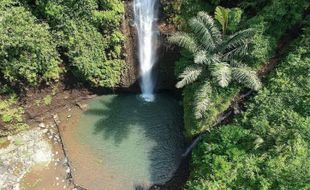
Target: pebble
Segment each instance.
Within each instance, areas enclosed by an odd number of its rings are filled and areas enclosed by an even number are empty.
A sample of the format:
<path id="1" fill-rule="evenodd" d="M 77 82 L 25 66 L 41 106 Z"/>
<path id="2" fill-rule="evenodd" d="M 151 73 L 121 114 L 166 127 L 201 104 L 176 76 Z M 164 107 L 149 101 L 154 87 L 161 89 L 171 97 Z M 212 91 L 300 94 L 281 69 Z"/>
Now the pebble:
<path id="1" fill-rule="evenodd" d="M 83 104 L 78 102 L 75 104 L 83 111 L 85 111 L 87 108 L 87 104 Z"/>
<path id="2" fill-rule="evenodd" d="M 66 170 L 66 173 L 70 173 L 70 169 L 69 166 Z"/>
<path id="3" fill-rule="evenodd" d="M 53 118 L 56 123 L 57 124 L 58 124 L 59 126 L 60 122 L 59 118 L 57 114 L 53 115 Z"/>
<path id="4" fill-rule="evenodd" d="M 47 133 L 48 131 L 48 129 L 46 129 L 42 130 L 43 133 Z"/>
<path id="5" fill-rule="evenodd" d="M 46 128 L 46 125 L 44 123 L 40 123 L 39 126 L 41 128 Z"/>

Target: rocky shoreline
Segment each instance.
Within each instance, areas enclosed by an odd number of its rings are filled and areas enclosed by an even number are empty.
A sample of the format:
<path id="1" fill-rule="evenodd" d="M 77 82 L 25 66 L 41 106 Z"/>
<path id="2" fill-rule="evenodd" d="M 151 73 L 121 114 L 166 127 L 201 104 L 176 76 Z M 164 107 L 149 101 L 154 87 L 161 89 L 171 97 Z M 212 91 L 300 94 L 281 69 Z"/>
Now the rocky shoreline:
<path id="1" fill-rule="evenodd" d="M 54 156 L 52 152 L 52 147 L 46 138 L 49 131 L 45 128 L 39 127 L 25 131 L 13 136 L 8 136 L 7 139 L 9 142 L 8 146 L 0 149 L 0 189 L 5 190 L 20 190 L 20 182 L 25 175 L 33 166 L 37 164 L 48 165 L 52 161 Z"/>

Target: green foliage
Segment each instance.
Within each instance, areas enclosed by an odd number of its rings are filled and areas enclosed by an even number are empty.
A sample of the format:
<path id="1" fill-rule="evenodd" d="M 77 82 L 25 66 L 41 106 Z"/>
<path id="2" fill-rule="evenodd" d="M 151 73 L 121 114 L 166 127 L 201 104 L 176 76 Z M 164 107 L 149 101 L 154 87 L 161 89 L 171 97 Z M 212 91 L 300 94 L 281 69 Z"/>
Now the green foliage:
<path id="1" fill-rule="evenodd" d="M 121 54 L 125 38 L 120 30 L 120 26 L 124 15 L 124 3 L 120 0 L 82 0 L 78 1 L 74 0 L 38 0 L 34 2 L 30 0 L 20 0 L 36 17 L 45 20 L 50 26 L 54 40 L 57 44 L 57 48 L 64 62 L 65 71 L 73 73 L 78 80 L 89 82 L 92 86 L 109 87 L 113 87 L 119 83 L 122 69 L 124 65 L 124 58 Z"/>
<path id="2" fill-rule="evenodd" d="M 206 2 L 202 0 L 173 0 L 175 1 L 167 0 L 160 0 L 163 6 L 164 12 L 167 18 L 166 19 L 168 22 L 173 23 L 178 29 L 183 28 L 186 24 L 186 20 L 191 18 L 196 15 L 197 12 L 202 11 L 209 11 L 213 10 L 215 5 L 218 5 L 217 2 Z"/>
<path id="3" fill-rule="evenodd" d="M 215 12 L 215 16 L 214 18 L 221 24 L 223 33 L 225 34 L 228 26 L 229 16 L 229 12 L 231 11 L 227 8 L 223 8 L 225 7 L 218 6 L 217 8 L 216 6 Z"/>
<path id="4" fill-rule="evenodd" d="M 204 116 L 204 113 L 208 108 L 208 104 L 212 104 L 212 102 L 208 96 L 211 94 L 211 86 L 217 85 L 221 87 L 227 87 L 233 80 L 238 83 L 258 91 L 262 84 L 254 72 L 242 62 L 242 57 L 248 53 L 248 47 L 254 32 L 250 29 L 242 30 L 227 36 L 221 33 L 220 30 L 214 22 L 213 18 L 204 12 L 199 12 L 197 16 L 189 20 L 190 32 L 188 33 L 177 32 L 169 38 L 170 42 L 174 43 L 188 50 L 194 59 L 190 65 L 185 67 L 184 71 L 179 76 L 180 80 L 175 87 L 181 88 L 198 80 L 203 81 L 212 81 L 212 84 L 208 83 L 206 88 L 205 84 L 196 92 L 198 97 L 195 101 L 195 115 L 198 120 Z M 223 26 L 222 28 L 224 33 L 228 25 L 228 10 L 221 8 L 217 9 L 216 17 Z M 205 94 L 205 98 L 201 96 Z"/>
<path id="5" fill-rule="evenodd" d="M 97 86 L 107 86 L 112 87 L 116 85 L 120 80 L 120 73 L 123 67 L 123 60 L 117 59 L 118 55 L 116 54 L 107 54 L 103 51 L 107 46 L 104 39 L 101 34 L 97 31 L 95 27 L 91 25 L 84 22 L 71 22 L 67 29 L 65 31 L 66 35 L 65 36 L 69 38 L 64 40 L 66 46 L 68 50 L 66 54 L 69 58 L 69 65 L 73 68 L 73 72 L 76 76 L 88 81 Z"/>
<path id="6" fill-rule="evenodd" d="M 28 128 L 28 125 L 24 123 L 23 119 L 24 109 L 21 107 L 17 105 L 17 100 L 16 95 L 12 94 L 7 97 L 1 96 L 0 105 L 0 137 L 2 137 L 8 135 L 13 132 L 17 132 L 25 129 Z"/>
<path id="7" fill-rule="evenodd" d="M 308 159 L 310 155 L 310 99 L 309 95 L 310 91 L 310 81 L 309 77 L 310 67 L 310 43 L 305 43 L 305 39 L 310 33 L 308 28 L 301 39 L 297 41 L 293 50 L 267 80 L 267 86 L 260 91 L 256 97 L 252 99 L 245 112 L 231 124 L 222 126 L 220 128 L 212 130 L 196 148 L 193 153 L 193 160 L 191 177 L 187 184 L 185 189 L 190 190 L 237 189 L 305 189 L 310 189 L 310 160 Z"/>
<path id="8" fill-rule="evenodd" d="M 16 104 L 16 96 L 13 96 L 8 99 L 4 101 L 1 102 L 0 107 L 1 112 L 0 113 L 2 122 L 9 123 L 15 120 L 19 122 L 23 120 L 22 119 L 21 115 L 23 114 L 23 110 L 20 108 L 14 108 L 10 109 L 11 106 L 15 104 Z"/>
<path id="9" fill-rule="evenodd" d="M 212 126 L 217 119 L 218 115 L 229 107 L 231 103 L 231 101 L 235 96 L 240 89 L 235 86 L 231 86 L 231 88 L 220 88 L 222 87 L 217 88 L 213 86 L 211 93 L 207 93 L 210 101 L 209 102 L 207 110 L 202 112 L 201 109 L 199 112 L 195 112 L 197 107 L 197 98 L 203 100 L 199 93 L 198 89 L 202 88 L 203 83 L 198 82 L 185 87 L 183 91 L 184 97 L 183 101 L 184 107 L 184 123 L 186 131 L 186 135 L 189 139 L 194 135 L 196 135 L 203 131 L 209 130 L 211 125 Z M 205 119 L 197 120 L 195 114 L 200 114 L 198 113 L 202 114 Z"/>
<path id="10" fill-rule="evenodd" d="M 228 20 L 229 20 L 228 27 L 228 31 L 235 32 L 237 30 L 242 17 L 243 12 L 242 9 L 238 8 L 234 8 L 230 9 L 228 16 L 229 17 Z"/>
<path id="11" fill-rule="evenodd" d="M 123 15 L 125 10 L 124 9 L 124 5 L 118 0 L 100 0 L 98 1 L 99 9 L 95 11 L 93 11 L 93 18 L 96 23 L 101 28 L 103 28 L 104 32 L 105 33 L 109 34 L 113 28 L 117 30 L 119 29 L 120 23 L 122 20 Z"/>
<path id="12" fill-rule="evenodd" d="M 252 42 L 250 46 L 248 46 L 248 53 L 244 58 L 245 62 L 250 66 L 258 69 L 271 57 L 272 57 L 281 37 L 287 30 L 292 28 L 295 24 L 302 21 L 304 12 L 310 4 L 305 0 L 303 0 L 294 2 L 281 0 L 277 1 L 256 1 L 249 0 L 245 1 L 234 1 L 234 3 L 242 5 L 245 10 L 242 19 L 238 18 L 240 16 L 231 16 L 237 18 L 236 24 L 241 19 L 239 27 L 235 26 L 231 28 L 228 27 L 228 32 L 234 32 L 240 30 L 240 28 L 246 28 L 250 27 L 254 29 L 255 33 L 251 38 Z M 228 90 L 213 86 L 212 92 L 209 98 L 210 102 L 213 102 L 204 113 L 204 120 L 200 121 L 196 121 L 194 111 L 195 94 L 199 92 L 201 85 L 197 84 L 193 84 L 189 87 L 186 87 L 183 93 L 184 95 L 184 101 L 185 127 L 187 131 L 187 134 L 195 135 L 209 128 L 216 121 L 218 114 L 226 110 L 229 106 L 231 101 L 239 92 L 241 87 L 236 85 Z M 182 1 L 178 15 L 182 21 L 183 26 L 180 27 L 186 30 L 184 31 L 189 31 L 188 27 L 184 27 L 184 22 L 189 19 L 186 9 L 191 10 L 206 10 L 210 11 L 218 2 L 211 2 L 212 6 L 210 6 L 210 2 L 194 1 L 196 2 L 190 1 L 186 2 Z M 176 70 L 177 76 L 188 66 L 192 64 L 193 57 L 186 51 L 182 50 L 180 59 L 177 63 Z M 241 16 L 241 11 L 237 11 L 233 8 L 230 8 L 230 12 L 235 12 L 234 14 Z M 224 0 L 219 2 L 221 3 L 225 4 L 228 2 Z M 290 7 L 292 4 L 292 10 Z M 277 12 L 277 14 L 272 13 Z"/>
<path id="13" fill-rule="evenodd" d="M 59 48 L 68 59 L 67 70 L 75 75 L 79 79 L 90 82 L 93 86 L 112 87 L 119 83 L 121 73 L 124 63 L 121 53 L 123 45 L 124 37 L 120 30 L 120 26 L 124 12 L 124 4 L 119 0 L 85 0 L 79 1 L 67 0 L 69 1 L 55 0 L 50 1 L 44 0 L 37 1 L 38 6 L 32 11 L 39 17 L 46 18 L 48 23 L 52 26 L 53 33 L 58 43 Z"/>
<path id="14" fill-rule="evenodd" d="M 44 104 L 46 105 L 50 105 L 52 102 L 52 98 L 54 98 L 50 95 L 47 95 L 47 96 L 43 98 Z"/>
<path id="15" fill-rule="evenodd" d="M 49 32 L 49 27 L 45 24 L 38 23 L 37 19 L 28 11 L 23 7 L 13 1 L 7 0 L 0 3 L 0 13 L 1 17 L 0 28 L 0 73 L 3 78 L 11 84 L 18 83 L 23 83 L 31 85 L 37 85 L 42 82 L 46 82 L 48 83 L 52 81 L 58 80 L 60 72 L 58 54 L 56 50 L 56 45 L 53 41 L 52 37 Z"/>
<path id="16" fill-rule="evenodd" d="M 83 0 L 79 1 L 71 0 L 39 0 L 35 1 L 27 0 L 4 0 L 0 6 L 1 15 L 0 32 L 1 43 L 0 50 L 0 72 L 4 79 L 13 84 L 19 83 L 33 85 L 38 85 L 44 82 L 49 84 L 53 81 L 58 80 L 61 71 L 60 66 L 60 57 L 64 62 L 63 66 L 65 71 L 75 74 L 76 78 L 90 83 L 94 86 L 109 87 L 113 87 L 119 83 L 122 69 L 124 65 L 124 58 L 121 54 L 123 45 L 125 39 L 120 30 L 120 25 L 122 21 L 124 12 L 124 3 L 120 0 Z M 48 24 L 39 23 L 36 17 L 47 22 Z"/>
<path id="17" fill-rule="evenodd" d="M 260 10 L 256 16 L 251 18 L 247 21 L 246 25 L 250 26 L 256 30 L 257 32 L 254 38 L 254 42 L 255 46 L 251 47 L 252 51 L 250 51 L 249 59 L 250 63 L 257 66 L 261 64 L 266 61 L 266 58 L 271 57 L 277 44 L 281 37 L 287 30 L 291 28 L 296 24 L 301 21 L 305 11 L 309 6 L 309 2 L 306 0 L 294 1 L 280 0 L 272 1 Z"/>

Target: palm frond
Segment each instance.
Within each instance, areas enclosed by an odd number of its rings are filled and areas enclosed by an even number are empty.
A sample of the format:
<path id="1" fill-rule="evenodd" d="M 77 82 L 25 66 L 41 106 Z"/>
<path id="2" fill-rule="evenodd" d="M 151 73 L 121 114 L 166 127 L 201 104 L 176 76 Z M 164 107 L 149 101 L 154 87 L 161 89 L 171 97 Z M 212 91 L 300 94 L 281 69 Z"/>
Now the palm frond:
<path id="1" fill-rule="evenodd" d="M 197 64 L 202 64 L 209 65 L 214 64 L 219 62 L 220 57 L 216 54 L 210 54 L 206 51 L 198 51 L 194 56 L 194 62 Z"/>
<path id="2" fill-rule="evenodd" d="M 229 59 L 235 56 L 242 56 L 247 54 L 248 50 L 248 45 L 250 44 L 255 33 L 255 31 L 254 30 L 250 28 L 250 29 L 241 30 L 230 36 L 221 44 L 221 50 L 220 50 L 226 59 Z"/>
<path id="3" fill-rule="evenodd" d="M 260 89 L 262 85 L 260 80 L 257 75 L 256 72 L 251 70 L 250 68 L 246 67 L 236 67 L 232 68 L 232 75 L 233 77 L 237 82 L 242 84 L 249 88 L 250 88 L 257 91 L 258 90 Z"/>
<path id="4" fill-rule="evenodd" d="M 231 67 L 245 67 L 247 66 L 243 63 L 234 59 L 231 59 L 229 63 Z"/>
<path id="5" fill-rule="evenodd" d="M 215 24 L 213 18 L 206 13 L 204 12 L 199 12 L 197 16 L 191 19 L 190 20 L 189 24 L 191 28 L 196 36 L 201 38 L 200 43 L 204 45 L 205 48 L 209 50 L 213 50 L 217 48 L 218 44 L 220 44 L 222 36 L 219 30 Z"/>
<path id="6" fill-rule="evenodd" d="M 200 89 L 196 95 L 194 104 L 195 110 L 194 109 L 195 118 L 197 119 L 201 119 L 204 115 L 210 104 L 210 100 L 209 97 L 212 91 L 212 88 L 209 82 L 205 82 Z"/>
<path id="7" fill-rule="evenodd" d="M 208 62 L 207 59 L 208 59 L 206 51 L 201 51 L 197 52 L 194 56 L 194 62 L 197 64 L 204 64 Z"/>
<path id="8" fill-rule="evenodd" d="M 169 42 L 175 44 L 188 50 L 193 53 L 196 53 L 194 52 L 198 51 L 198 46 L 195 40 L 195 38 L 188 34 L 183 32 L 177 32 L 168 38 L 168 40 Z"/>
<path id="9" fill-rule="evenodd" d="M 176 85 L 177 88 L 181 88 L 197 80 L 197 79 L 200 75 L 202 71 L 202 67 L 200 66 L 188 66 L 184 71 L 179 77 L 181 79 Z"/>
<path id="10" fill-rule="evenodd" d="M 231 68 L 227 63 L 220 63 L 213 65 L 211 68 L 211 74 L 215 79 L 219 85 L 219 86 L 223 87 L 227 87 L 231 81 L 232 77 L 232 73 Z"/>

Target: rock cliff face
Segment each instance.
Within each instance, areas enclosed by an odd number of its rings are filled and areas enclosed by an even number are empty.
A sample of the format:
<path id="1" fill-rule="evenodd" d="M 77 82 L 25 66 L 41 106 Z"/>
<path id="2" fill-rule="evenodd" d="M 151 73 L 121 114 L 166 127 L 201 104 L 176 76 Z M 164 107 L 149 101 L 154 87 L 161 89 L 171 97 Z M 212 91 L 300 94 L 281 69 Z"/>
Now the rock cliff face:
<path id="1" fill-rule="evenodd" d="M 160 90 L 172 90 L 172 91 L 176 90 L 175 87 L 176 82 L 177 82 L 175 74 L 175 64 L 179 57 L 179 53 L 178 49 L 174 48 L 167 40 L 167 38 L 173 31 L 174 33 L 174 27 L 171 27 L 163 18 L 165 17 L 161 17 L 158 26 L 160 30 L 160 44 L 158 52 L 157 75 L 158 73 L 157 84 L 157 89 Z"/>
<path id="2" fill-rule="evenodd" d="M 123 51 L 124 51 L 125 56 L 126 66 L 123 74 L 122 75 L 121 84 L 119 85 L 123 88 L 129 88 L 136 91 L 139 89 L 138 80 L 139 70 L 136 52 L 137 51 L 136 38 L 136 33 L 133 23 L 134 25 L 133 1 L 131 0 L 129 1 L 125 1 L 125 13 L 122 25 L 122 31 L 126 37 L 126 38 Z"/>
<path id="3" fill-rule="evenodd" d="M 175 30 L 166 23 L 164 15 L 160 14 L 158 25 L 160 32 L 159 41 L 157 49 L 158 57 L 156 65 L 154 69 L 156 80 L 156 91 L 171 90 L 175 90 L 176 77 L 174 73 L 175 63 L 179 55 L 177 51 L 169 46 L 167 40 L 167 36 Z M 124 72 L 122 76 L 120 87 L 127 88 L 131 91 L 139 91 L 139 71 L 137 37 L 136 28 L 135 30 L 134 23 L 133 0 L 125 1 L 126 10 L 122 26 L 122 30 L 126 37 L 126 40 L 124 46 L 124 53 L 126 57 L 126 67 Z"/>

